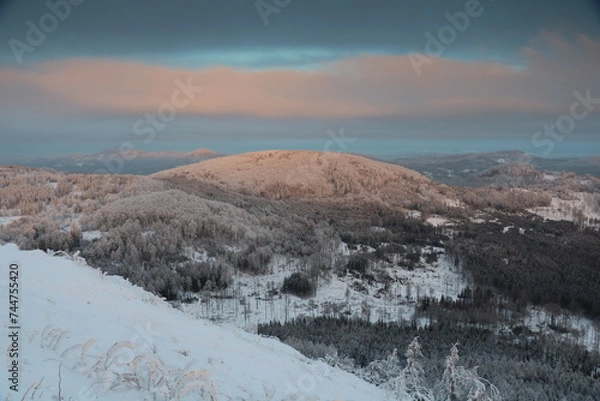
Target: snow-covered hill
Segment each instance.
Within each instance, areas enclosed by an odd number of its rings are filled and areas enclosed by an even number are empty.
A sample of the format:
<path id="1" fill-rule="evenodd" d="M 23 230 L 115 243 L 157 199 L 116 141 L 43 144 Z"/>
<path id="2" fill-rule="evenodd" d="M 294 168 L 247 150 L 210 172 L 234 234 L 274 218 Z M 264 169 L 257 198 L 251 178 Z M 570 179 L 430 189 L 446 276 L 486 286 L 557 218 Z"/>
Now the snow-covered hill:
<path id="1" fill-rule="evenodd" d="M 213 159 L 157 173 L 153 177 L 167 179 L 177 177 L 212 182 L 236 190 L 276 199 L 294 198 L 331 198 L 349 196 L 366 199 L 377 199 L 387 201 L 415 199 L 437 185 L 422 175 L 406 168 L 353 155 L 330 152 L 273 150 L 249 153 Z"/>
<path id="2" fill-rule="evenodd" d="M 311 361 L 276 340 L 263 338 L 237 329 L 221 327 L 206 321 L 193 319 L 170 307 L 167 303 L 118 277 L 105 276 L 81 262 L 51 256 L 41 251 L 20 251 L 14 244 L 0 246 L 0 288 L 5 302 L 0 340 L 3 349 L 18 348 L 18 393 L 11 391 L 8 368 L 17 359 L 7 351 L 3 359 L 4 378 L 0 387 L 0 400 L 107 400 L 258 400 L 383 400 L 387 397 L 383 391 L 349 374 L 319 362 Z M 9 323 L 7 290 L 9 286 L 9 266 L 15 262 L 19 267 L 18 321 Z"/>

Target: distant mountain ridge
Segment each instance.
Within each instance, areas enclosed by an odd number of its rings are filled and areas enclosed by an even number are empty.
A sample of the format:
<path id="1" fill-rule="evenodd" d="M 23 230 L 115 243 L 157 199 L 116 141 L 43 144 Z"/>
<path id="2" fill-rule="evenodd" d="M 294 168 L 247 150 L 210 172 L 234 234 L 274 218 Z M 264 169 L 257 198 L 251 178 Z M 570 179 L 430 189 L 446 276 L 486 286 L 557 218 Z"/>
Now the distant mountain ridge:
<path id="1" fill-rule="evenodd" d="M 89 155 L 75 154 L 58 158 L 44 158 L 33 161 L 30 165 L 37 167 L 42 167 L 75 173 L 111 173 L 145 175 L 172 168 L 221 156 L 221 155 L 211 150 L 202 148 L 188 152 L 167 151 L 157 152 L 149 152 L 136 149 L 127 150 L 113 149 Z"/>
<path id="2" fill-rule="evenodd" d="M 541 176 L 543 171 L 554 172 L 573 172 L 580 175 L 590 174 L 600 176 L 600 157 L 546 159 L 530 155 L 520 151 L 499 151 L 497 152 L 461 154 L 457 155 L 443 155 L 409 158 L 400 158 L 393 160 L 393 163 L 415 170 L 434 180 L 448 185 L 467 186 L 473 186 L 488 185 L 490 177 L 502 175 L 506 178 L 532 177 Z"/>
<path id="3" fill-rule="evenodd" d="M 405 167 L 442 184 L 462 186 L 479 186 L 489 184 L 489 177 L 500 173 L 508 178 L 513 173 L 518 175 L 525 172 L 523 165 L 528 165 L 532 168 L 525 168 L 529 176 L 540 175 L 543 171 L 554 172 L 573 172 L 580 175 L 590 174 L 600 177 L 600 156 L 572 158 L 546 159 L 530 155 L 521 151 L 509 150 L 495 152 L 446 155 L 439 155 L 399 158 L 387 161 L 365 156 L 370 159 Z M 113 149 L 93 154 L 74 154 L 57 158 L 41 158 L 25 164 L 29 166 L 47 168 L 74 173 L 114 173 L 147 175 L 190 164 L 224 156 L 209 149 L 202 149 L 186 152 L 169 151 L 151 152 L 134 149 L 125 152 L 118 149 Z M 312 152 L 312 157 L 319 152 Z M 530 169 L 537 170 L 535 174 Z"/>

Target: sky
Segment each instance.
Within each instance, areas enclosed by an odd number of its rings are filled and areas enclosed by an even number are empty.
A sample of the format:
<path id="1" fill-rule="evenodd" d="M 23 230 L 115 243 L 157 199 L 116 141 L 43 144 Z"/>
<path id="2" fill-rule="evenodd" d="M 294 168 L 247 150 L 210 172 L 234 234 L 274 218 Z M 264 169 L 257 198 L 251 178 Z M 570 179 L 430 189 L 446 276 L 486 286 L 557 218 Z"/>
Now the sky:
<path id="1" fill-rule="evenodd" d="M 543 157 L 582 156 L 600 153 L 600 5 L 593 1 L 530 0 L 409 0 L 405 1 L 359 0 L 127 0 L 64 0 L 30 1 L 0 1 L 0 163 L 38 157 L 97 152 L 117 148 L 151 151 L 208 148 L 224 153 L 279 148 L 345 151 L 380 156 L 517 149 Z"/>

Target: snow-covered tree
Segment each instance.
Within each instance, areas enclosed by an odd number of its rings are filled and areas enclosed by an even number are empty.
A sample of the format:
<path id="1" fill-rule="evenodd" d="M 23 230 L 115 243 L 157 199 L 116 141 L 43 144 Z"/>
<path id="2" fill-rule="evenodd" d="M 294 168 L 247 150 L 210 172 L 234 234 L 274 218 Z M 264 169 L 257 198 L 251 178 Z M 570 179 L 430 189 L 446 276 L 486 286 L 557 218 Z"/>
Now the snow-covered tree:
<path id="1" fill-rule="evenodd" d="M 502 399 L 497 388 L 477 374 L 476 368 L 468 369 L 458 365 L 459 357 L 458 344 L 454 344 L 451 348 L 450 354 L 446 360 L 446 367 L 441 382 L 438 386 L 436 397 L 436 401 L 501 401 Z"/>
<path id="2" fill-rule="evenodd" d="M 387 383 L 387 387 L 391 390 L 397 400 L 404 401 L 434 401 L 433 392 L 425 385 L 424 371 L 419 360 L 423 356 L 421 350 L 421 346 L 417 337 L 415 337 L 408 347 L 406 354 L 406 367 L 401 371 L 400 375 L 392 379 Z"/>
<path id="3" fill-rule="evenodd" d="M 397 377 L 402 373 L 401 369 L 400 360 L 397 354 L 397 349 L 394 349 L 393 351 L 386 359 L 373 361 L 365 369 L 366 374 L 375 384 L 384 384 Z"/>

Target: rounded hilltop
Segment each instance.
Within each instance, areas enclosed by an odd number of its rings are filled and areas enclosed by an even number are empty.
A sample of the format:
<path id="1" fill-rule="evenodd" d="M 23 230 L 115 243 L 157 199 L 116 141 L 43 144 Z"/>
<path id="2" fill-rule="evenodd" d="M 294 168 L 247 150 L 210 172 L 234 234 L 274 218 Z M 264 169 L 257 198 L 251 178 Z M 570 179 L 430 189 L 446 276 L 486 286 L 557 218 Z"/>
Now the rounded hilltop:
<path id="1" fill-rule="evenodd" d="M 318 199 L 350 197 L 386 201 L 397 203 L 401 200 L 410 200 L 438 186 L 423 175 L 403 167 L 351 154 L 302 150 L 269 150 L 217 158 L 156 173 L 153 177 L 163 179 L 186 179 L 212 183 L 233 190 L 273 199 L 304 198 Z"/>

